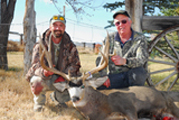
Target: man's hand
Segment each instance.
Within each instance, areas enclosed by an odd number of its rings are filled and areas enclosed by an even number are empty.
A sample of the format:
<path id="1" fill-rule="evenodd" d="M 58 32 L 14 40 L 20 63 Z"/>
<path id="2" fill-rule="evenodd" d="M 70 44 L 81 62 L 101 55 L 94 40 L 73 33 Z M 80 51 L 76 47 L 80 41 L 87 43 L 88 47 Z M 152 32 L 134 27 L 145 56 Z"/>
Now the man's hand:
<path id="1" fill-rule="evenodd" d="M 116 65 L 125 65 L 126 63 L 126 59 L 121 57 L 122 56 L 114 55 L 116 56 L 112 56 L 111 59 L 114 63 Z"/>
<path id="2" fill-rule="evenodd" d="M 48 71 L 44 69 L 43 73 L 45 77 L 46 76 L 47 77 L 54 74 L 53 72 L 49 71 Z"/>

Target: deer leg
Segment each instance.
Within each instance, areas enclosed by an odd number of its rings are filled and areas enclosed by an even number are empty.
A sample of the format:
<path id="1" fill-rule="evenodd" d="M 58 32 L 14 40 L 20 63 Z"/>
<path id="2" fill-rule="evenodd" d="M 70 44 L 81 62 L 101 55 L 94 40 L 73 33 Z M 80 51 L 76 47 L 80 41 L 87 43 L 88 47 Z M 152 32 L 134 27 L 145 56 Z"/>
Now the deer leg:
<path id="1" fill-rule="evenodd" d="M 138 118 L 137 114 L 134 109 L 132 109 L 124 112 L 126 112 L 127 113 L 123 115 L 127 116 L 128 120 L 138 120 Z"/>

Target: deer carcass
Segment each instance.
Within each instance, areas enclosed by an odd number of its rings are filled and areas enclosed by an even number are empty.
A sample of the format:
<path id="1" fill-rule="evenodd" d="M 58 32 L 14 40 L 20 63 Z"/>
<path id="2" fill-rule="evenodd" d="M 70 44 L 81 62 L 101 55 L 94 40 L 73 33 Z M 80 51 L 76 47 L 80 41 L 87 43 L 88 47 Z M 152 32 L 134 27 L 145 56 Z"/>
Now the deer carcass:
<path id="1" fill-rule="evenodd" d="M 132 120 L 137 120 L 138 118 L 138 114 L 141 112 L 149 112 L 155 116 L 159 116 L 163 114 L 164 113 L 169 113 L 173 115 L 175 117 L 179 119 L 179 110 L 173 102 L 175 101 L 179 101 L 179 94 L 177 91 L 176 93 L 166 92 L 157 91 L 156 89 L 144 86 L 139 87 L 139 86 L 130 87 L 123 89 L 104 90 L 108 92 L 109 93 L 102 93 L 105 91 L 98 91 L 94 89 L 99 86 L 101 83 L 101 85 L 105 82 L 106 78 L 102 79 L 100 83 L 97 81 L 93 80 L 89 80 L 87 79 L 90 75 L 99 71 L 103 69 L 107 66 L 108 62 L 108 58 L 109 54 L 108 55 L 109 47 L 109 37 L 108 39 L 105 43 L 105 47 L 103 51 L 102 56 L 103 56 L 101 62 L 98 67 L 95 68 L 83 75 L 81 78 L 83 81 L 83 85 L 79 87 L 71 87 L 68 85 L 66 86 L 68 90 L 74 106 L 75 107 L 83 113 L 84 115 L 89 117 L 89 119 L 94 120 L 119 120 L 123 119 Z M 49 54 L 52 52 L 47 51 L 43 45 L 42 43 L 41 45 L 43 49 L 43 50 L 41 58 L 41 64 L 43 68 L 53 72 L 60 75 L 69 81 L 75 81 L 75 78 L 70 78 L 70 76 L 55 69 L 52 64 L 51 59 Z M 43 60 L 46 55 L 47 59 L 50 67 L 45 66 L 43 62 Z M 175 96 L 174 100 L 172 97 L 174 97 Z M 95 83 L 99 83 L 98 85 Z"/>
<path id="2" fill-rule="evenodd" d="M 179 119 L 179 110 L 173 102 L 179 100 L 179 97 L 174 99 L 171 98 L 172 96 L 179 95 L 179 93 L 175 92 L 166 92 L 158 91 L 150 87 L 144 86 L 136 86 L 130 87 L 123 89 L 117 89 L 98 91 L 94 89 L 94 88 L 90 86 L 84 86 L 86 87 L 81 86 L 83 87 L 72 87 L 68 89 L 74 106 L 79 110 L 83 112 L 86 115 L 92 120 L 94 120 L 97 118 L 101 118 L 98 120 L 106 119 L 112 116 L 112 113 L 117 113 L 122 116 L 128 119 L 129 120 L 137 120 L 138 118 L 138 114 L 142 112 L 150 113 L 151 115 L 155 115 L 156 117 L 160 116 L 164 113 L 169 113 L 173 115 L 175 117 Z"/>

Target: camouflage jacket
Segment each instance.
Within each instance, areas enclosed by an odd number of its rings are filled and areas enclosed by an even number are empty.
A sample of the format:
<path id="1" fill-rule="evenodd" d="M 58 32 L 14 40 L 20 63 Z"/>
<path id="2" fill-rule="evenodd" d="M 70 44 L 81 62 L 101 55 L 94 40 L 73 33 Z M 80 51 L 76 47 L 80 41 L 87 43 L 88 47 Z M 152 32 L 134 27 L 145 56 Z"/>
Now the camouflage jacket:
<path id="1" fill-rule="evenodd" d="M 73 76 L 79 76 L 82 74 L 79 72 L 80 66 L 81 68 L 78 52 L 76 46 L 71 40 L 70 36 L 65 32 L 63 36 L 62 41 L 60 45 L 60 48 L 58 54 L 59 54 L 58 57 L 57 63 L 55 67 L 58 70 L 67 74 L 68 74 L 68 70 L 70 70 L 70 75 Z M 35 75 L 42 77 L 42 79 L 46 80 L 51 78 L 53 76 L 45 77 L 43 73 L 44 69 L 41 67 L 40 60 L 39 49 L 40 51 L 40 44 L 37 42 L 33 49 L 32 59 L 31 66 L 26 75 L 26 80 L 29 81 L 30 81 L 30 78 Z M 42 41 L 43 39 L 44 44 L 48 50 L 49 38 L 47 37 L 45 38 L 46 33 L 48 30 L 43 34 L 43 36 Z M 54 64 L 55 62 L 55 54 L 53 44 L 52 46 L 52 60 Z M 44 63 L 48 66 L 47 60 L 45 58 Z"/>
<path id="2" fill-rule="evenodd" d="M 110 56 L 109 59 L 109 63 L 108 67 L 109 71 L 109 74 L 114 74 L 128 71 L 129 69 L 142 66 L 143 67 L 146 69 L 146 67 L 148 59 L 149 54 L 148 53 L 148 47 L 146 37 L 140 33 L 133 31 L 133 40 L 131 40 L 125 43 L 122 49 L 120 43 L 120 42 L 116 40 L 115 41 L 115 37 L 117 33 L 117 32 L 110 34 L 110 47 L 109 52 L 111 55 L 114 51 L 114 49 L 116 50 L 116 54 L 122 57 L 127 59 L 128 63 L 126 65 L 116 66 L 112 61 Z M 107 71 L 107 69 L 105 69 L 99 72 L 101 76 L 106 75 Z M 98 65 L 100 61 L 100 55 L 96 60 L 96 64 Z"/>

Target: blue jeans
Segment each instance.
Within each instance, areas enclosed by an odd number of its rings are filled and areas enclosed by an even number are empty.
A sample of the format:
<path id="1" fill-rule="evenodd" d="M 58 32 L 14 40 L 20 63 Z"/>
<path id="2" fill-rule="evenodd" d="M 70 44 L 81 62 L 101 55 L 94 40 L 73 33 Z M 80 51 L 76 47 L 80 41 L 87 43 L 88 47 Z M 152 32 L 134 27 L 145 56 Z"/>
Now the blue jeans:
<path id="1" fill-rule="evenodd" d="M 101 86 L 98 88 L 99 90 L 103 89 L 116 89 L 123 88 L 131 86 L 143 86 L 147 77 L 147 71 L 142 67 L 138 67 L 136 68 L 130 69 L 129 71 L 116 74 L 109 74 L 108 77 L 110 80 L 110 86 L 107 88 L 105 86 Z"/>

